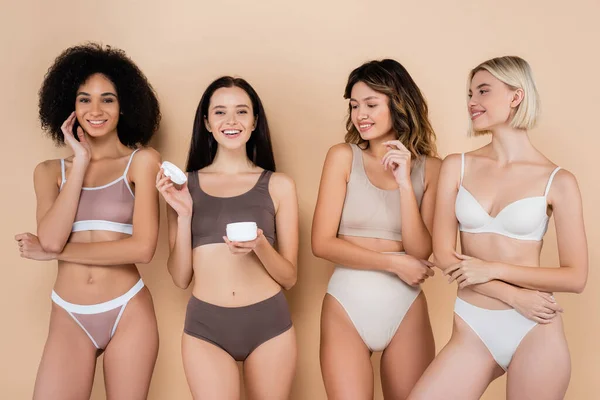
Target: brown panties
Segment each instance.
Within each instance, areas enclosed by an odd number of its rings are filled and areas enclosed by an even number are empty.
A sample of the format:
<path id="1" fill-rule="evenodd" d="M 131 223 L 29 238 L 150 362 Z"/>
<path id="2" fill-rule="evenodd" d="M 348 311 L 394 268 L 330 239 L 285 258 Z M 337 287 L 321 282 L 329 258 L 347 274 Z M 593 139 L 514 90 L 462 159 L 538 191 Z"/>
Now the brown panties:
<path id="1" fill-rule="evenodd" d="M 272 297 L 251 305 L 239 307 L 223 307 L 204 302 L 192 296 L 188 303 L 184 329 L 186 334 L 211 343 L 221 348 L 237 361 L 243 361 L 259 346 L 265 342 L 283 333 L 292 327 L 292 323 L 286 299 L 282 291 Z"/>

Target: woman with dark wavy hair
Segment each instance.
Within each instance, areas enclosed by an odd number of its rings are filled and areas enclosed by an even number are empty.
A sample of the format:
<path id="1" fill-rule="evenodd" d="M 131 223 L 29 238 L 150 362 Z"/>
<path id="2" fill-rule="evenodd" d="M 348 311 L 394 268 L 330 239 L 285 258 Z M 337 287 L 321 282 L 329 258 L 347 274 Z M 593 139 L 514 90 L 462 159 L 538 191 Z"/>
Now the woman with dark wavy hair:
<path id="1" fill-rule="evenodd" d="M 255 90 L 243 79 L 224 76 L 211 83 L 201 98 L 196 114 L 187 165 L 188 182 L 177 188 L 161 169 L 157 177 L 157 187 L 167 202 L 170 254 L 167 266 L 175 284 L 181 288 L 187 288 L 195 276 L 191 299 L 188 304 L 182 346 L 185 373 L 194 399 L 239 399 L 239 374 L 236 361 L 243 362 L 244 379 L 247 399 L 288 399 L 296 365 L 296 338 L 283 289 L 289 289 L 295 284 L 298 247 L 298 209 L 295 186 L 292 179 L 281 173 L 276 173 L 268 124 L 263 106 Z M 227 225 L 240 222 L 256 224 L 245 238 L 230 238 Z"/>
<path id="2" fill-rule="evenodd" d="M 151 296 L 140 277 L 136 264 L 151 262 L 156 246 L 159 220 L 158 194 L 153 184 L 161 157 L 156 151 L 145 146 L 157 129 L 160 121 L 159 104 L 152 88 L 144 75 L 122 50 L 93 44 L 68 48 L 55 61 L 47 73 L 39 94 L 39 113 L 42 126 L 58 145 L 68 144 L 73 154 L 65 159 L 46 160 L 37 166 L 33 175 L 37 202 L 37 235 L 26 233 L 15 236 L 23 257 L 38 260 L 58 260 L 58 272 L 53 292 L 49 331 L 34 389 L 33 399 L 81 399 L 90 397 L 98 354 L 104 353 L 104 374 L 107 398 L 146 399 L 158 351 L 158 330 Z"/>
<path id="3" fill-rule="evenodd" d="M 337 264 L 323 302 L 321 325 L 321 367 L 328 399 L 372 399 L 374 383 L 370 357 L 373 351 L 383 351 L 381 362 L 381 380 L 385 398 L 404 399 L 435 356 L 434 342 L 424 294 L 419 285 L 434 274 L 428 261 L 432 251 L 431 235 L 437 179 L 441 162 L 436 156 L 435 135 L 428 118 L 428 107 L 419 89 L 405 68 L 396 60 L 369 61 L 351 72 L 343 97 L 349 100 L 346 142 L 331 147 L 325 161 L 312 228 L 312 248 L 315 255 Z"/>

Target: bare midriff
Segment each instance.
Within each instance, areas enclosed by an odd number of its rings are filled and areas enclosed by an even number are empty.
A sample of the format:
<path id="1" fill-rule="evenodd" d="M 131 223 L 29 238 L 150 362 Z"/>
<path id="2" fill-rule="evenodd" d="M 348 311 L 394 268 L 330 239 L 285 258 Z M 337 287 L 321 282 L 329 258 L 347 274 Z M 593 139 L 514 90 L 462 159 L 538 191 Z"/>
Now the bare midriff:
<path id="1" fill-rule="evenodd" d="M 140 279 L 140 275 L 135 264 L 113 265 L 107 266 L 87 265 L 62 261 L 58 261 L 58 271 L 54 289 L 61 298 L 68 302 L 84 305 L 96 304 L 111 300 L 125 294 Z M 129 237 L 129 235 L 117 232 L 103 231 L 82 231 L 72 233 L 69 239 L 69 243 L 89 243 L 119 240 Z"/>
<path id="2" fill-rule="evenodd" d="M 500 235 L 491 233 L 479 233 L 475 234 L 471 233 L 461 232 L 461 242 L 463 254 L 485 261 L 492 262 L 498 262 L 515 265 L 531 267 L 539 267 L 540 263 L 540 255 L 543 241 L 527 241 L 515 239 Z M 458 291 L 458 297 L 478 307 L 489 309 L 506 309 L 511 308 L 507 304 L 497 299 L 478 293 L 468 287 Z"/>
<path id="3" fill-rule="evenodd" d="M 256 303 L 273 296 L 281 290 L 281 286 L 271 276 L 253 251 L 243 255 L 232 254 L 226 243 L 216 243 L 199 246 L 193 249 L 193 259 L 194 281 L 192 293 L 196 298 L 209 303 L 224 307 L 239 307 Z"/>

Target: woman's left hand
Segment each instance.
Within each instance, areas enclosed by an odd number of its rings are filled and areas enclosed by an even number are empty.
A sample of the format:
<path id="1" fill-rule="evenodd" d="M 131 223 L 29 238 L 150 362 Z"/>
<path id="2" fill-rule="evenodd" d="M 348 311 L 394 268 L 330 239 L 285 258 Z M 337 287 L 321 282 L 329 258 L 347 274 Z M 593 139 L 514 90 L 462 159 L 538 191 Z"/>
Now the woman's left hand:
<path id="1" fill-rule="evenodd" d="M 15 240 L 17 241 L 19 248 L 20 253 L 21 251 L 21 257 L 39 261 L 45 261 L 52 260 L 56 259 L 57 255 L 58 254 L 46 252 L 42 247 L 37 236 L 30 233 L 23 233 L 15 236 Z"/>
<path id="2" fill-rule="evenodd" d="M 262 230 L 258 228 L 257 232 L 257 236 L 255 240 L 249 241 L 240 242 L 230 241 L 227 236 L 223 236 L 224 241 L 228 245 L 231 252 L 233 254 L 243 255 L 255 250 L 257 246 L 261 244 L 264 241 L 266 241 L 266 237 L 264 235 Z"/>
<path id="3" fill-rule="evenodd" d="M 444 275 L 450 275 L 448 282 L 456 281 L 458 284 L 459 290 L 471 285 L 485 283 L 495 279 L 492 273 L 492 267 L 491 263 L 472 257 L 456 253 L 453 254 L 462 261 L 452 265 L 444 270 Z"/>

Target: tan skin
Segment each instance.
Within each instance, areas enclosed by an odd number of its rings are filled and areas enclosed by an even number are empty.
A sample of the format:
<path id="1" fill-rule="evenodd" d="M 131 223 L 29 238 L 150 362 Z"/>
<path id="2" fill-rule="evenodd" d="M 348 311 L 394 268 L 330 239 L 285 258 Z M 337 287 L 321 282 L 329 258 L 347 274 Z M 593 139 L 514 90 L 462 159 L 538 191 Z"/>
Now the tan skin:
<path id="1" fill-rule="evenodd" d="M 298 209 L 295 185 L 292 179 L 281 173 L 273 173 L 269 183 L 269 189 L 276 211 L 277 250 L 270 244 L 259 227 L 257 240 L 247 242 L 230 242 L 224 236 L 224 242 L 200 246 L 192 249 L 191 222 L 193 202 L 186 184 L 177 189 L 161 169 L 156 179 L 156 186 L 167 202 L 170 254 L 167 266 L 175 284 L 181 288 L 187 288 L 195 276 L 192 294 L 203 301 L 225 307 L 240 307 L 256 303 L 277 294 L 282 288 L 289 289 L 296 283 L 298 244 Z M 256 183 L 263 170 L 250 162 L 246 155 L 245 146 L 257 122 L 253 113 L 251 100 L 244 90 L 234 87 L 217 89 L 211 98 L 208 115 L 205 121 L 208 130 L 212 132 L 218 144 L 217 154 L 212 164 L 199 171 L 199 180 L 204 192 L 217 197 L 233 197 L 249 191 Z M 261 345 L 243 362 L 246 399 L 288 399 L 296 366 L 296 346 L 295 329 L 291 329 Z M 185 373 L 194 399 L 240 399 L 238 364 L 228 353 L 211 343 L 183 334 L 182 349 Z M 224 136 L 226 130 L 240 131 L 234 138 Z"/>
<path id="2" fill-rule="evenodd" d="M 562 310 L 551 296 L 551 292 L 581 292 L 586 282 L 588 269 L 587 248 L 580 193 L 574 175 L 562 169 L 555 176 L 547 198 L 549 215 L 554 214 L 560 264 L 559 268 L 540 265 L 541 241 L 524 241 L 489 233 L 461 233 L 462 255 L 456 253 L 455 246 L 458 223 L 453 209 L 460 182 L 460 155 L 452 155 L 444 160 L 440 177 L 434 227 L 434 254 L 439 266 L 451 281 L 459 282 L 458 296 L 473 305 L 489 309 L 514 308 L 528 318 L 539 323 L 526 336 L 519 346 L 508 369 L 507 399 L 563 399 L 570 377 L 570 357 L 560 315 Z M 469 107 L 474 129 L 492 131 L 491 143 L 466 155 L 464 185 L 490 215 L 495 216 L 508 204 L 523 198 L 543 195 L 549 176 L 556 166 L 530 144 L 526 131 L 510 127 L 509 122 L 525 95 L 522 89 L 513 90 L 486 71 L 478 71 L 472 79 Z M 479 399 L 490 382 L 505 372 L 495 362 L 487 349 L 467 324 L 455 315 L 453 333 L 450 341 L 439 354 L 416 386 L 410 398 L 431 400 L 452 398 Z"/>
<path id="3" fill-rule="evenodd" d="M 411 155 L 393 133 L 388 97 L 373 90 L 361 81 L 353 86 L 351 96 L 352 120 L 364 139 L 369 141 L 369 148 L 362 152 L 366 173 L 372 184 L 384 190 L 397 190 L 401 191 L 402 228 L 404 241 L 337 235 L 352 164 L 352 149 L 346 144 L 335 145 L 329 151 L 324 165 L 312 229 L 312 247 L 314 255 L 349 268 L 392 272 L 409 285 L 416 286 L 434 274 L 427 260 L 431 253 L 431 234 L 437 179 L 441 162 L 436 158 L 428 157 L 426 161 L 425 193 L 419 210 L 410 179 Z M 335 298 L 326 293 L 322 307 L 320 361 L 328 399 L 372 399 L 374 386 L 370 352 L 343 308 Z M 393 339 L 383 353 L 381 360 L 381 378 L 385 398 L 404 399 L 436 354 L 424 293 L 420 293 L 404 318 Z M 406 251 L 407 255 L 393 255 L 381 253 Z"/>
<path id="4" fill-rule="evenodd" d="M 61 176 L 60 160 L 47 160 L 38 165 L 33 176 L 37 200 L 37 236 L 30 233 L 18 234 L 16 238 L 22 257 L 37 260 L 58 260 L 58 272 L 54 290 L 68 302 L 85 305 L 102 303 L 126 293 L 140 278 L 135 263 L 148 263 L 152 259 L 157 242 L 159 218 L 158 195 L 153 183 L 161 156 L 152 148 L 144 148 L 136 153 L 129 169 L 127 178 L 135 194 L 135 206 L 133 219 L 134 235 L 105 231 L 70 232 L 82 187 L 98 187 L 111 182 L 122 175 L 132 151 L 118 140 L 116 128 L 119 116 L 119 100 L 113 83 L 102 74 L 95 74 L 82 84 L 77 92 L 75 111 L 65 122 L 62 128 L 66 143 L 73 151 L 73 155 L 65 160 L 67 181 L 60 192 Z M 108 399 L 146 399 L 158 351 L 158 331 L 151 294 L 145 286 L 127 305 L 114 336 L 104 351 L 104 375 Z M 65 310 L 52 303 L 49 332 L 36 380 L 33 399 L 75 399 L 90 398 L 98 351 L 86 334 Z M 72 129 L 76 117 L 81 125 L 77 131 L 80 141 L 73 138 Z M 89 121 L 104 121 L 97 127 Z"/>

